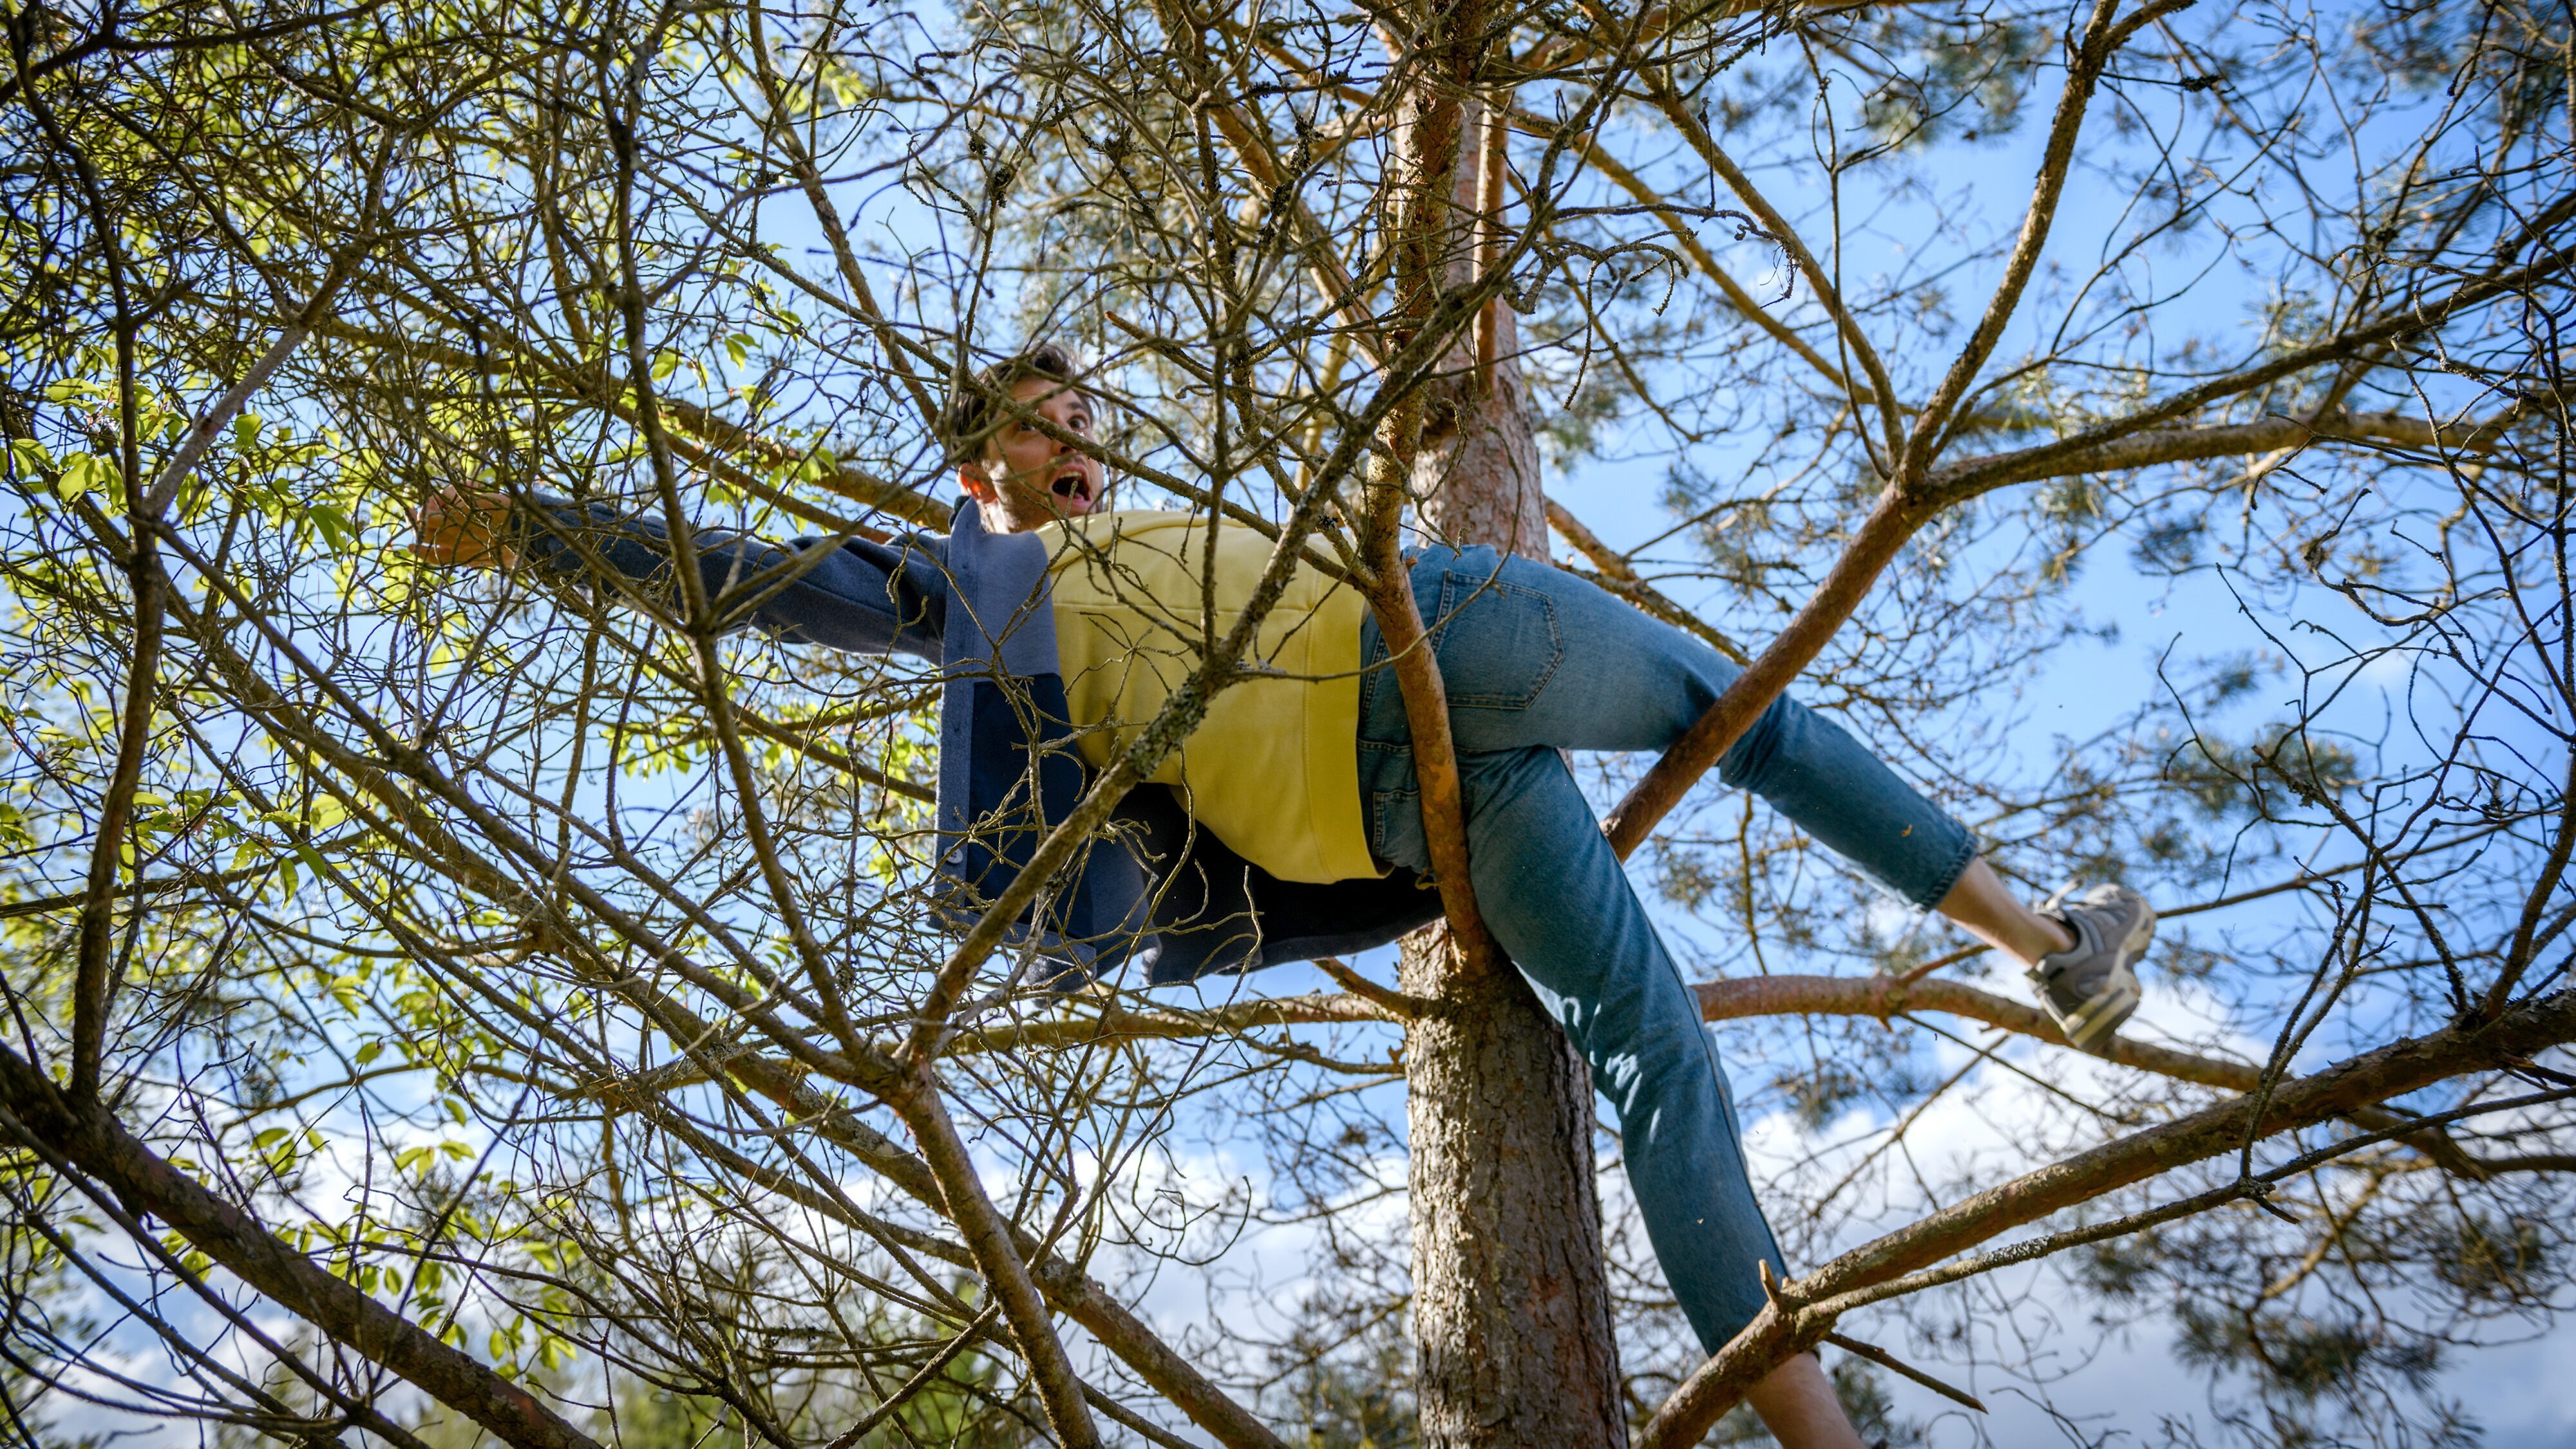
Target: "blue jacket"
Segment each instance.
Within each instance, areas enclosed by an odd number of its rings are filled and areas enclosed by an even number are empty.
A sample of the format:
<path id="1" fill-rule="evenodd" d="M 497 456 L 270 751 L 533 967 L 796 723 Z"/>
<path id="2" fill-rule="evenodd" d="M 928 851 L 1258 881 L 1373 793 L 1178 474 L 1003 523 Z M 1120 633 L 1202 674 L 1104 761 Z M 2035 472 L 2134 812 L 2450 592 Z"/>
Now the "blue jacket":
<path id="1" fill-rule="evenodd" d="M 908 654 L 938 665 L 943 679 L 936 806 L 936 911 L 961 932 L 1022 869 L 1049 828 L 1069 816 L 1094 779 L 1074 747 L 1057 650 L 1046 545 L 1035 536 L 987 533 L 972 500 L 958 507 L 951 535 L 907 534 L 890 543 L 802 538 L 782 546 L 729 534 L 701 538 L 699 564 L 711 597 L 733 587 L 747 597 L 726 622 L 792 641 L 875 655 Z M 1121 801 L 1107 836 L 1090 843 L 1068 883 L 1041 899 L 1043 918 L 1022 917 L 1062 984 L 1073 984 L 1135 958 L 1155 985 L 1381 946 L 1439 916 L 1438 897 L 1413 872 L 1327 884 L 1282 882 L 1193 826 L 1170 788 L 1145 784 Z M 561 574 L 585 567 L 568 534 L 628 578 L 659 580 L 671 561 L 662 527 L 596 504 L 550 508 L 554 523 L 530 535 L 525 553 Z"/>

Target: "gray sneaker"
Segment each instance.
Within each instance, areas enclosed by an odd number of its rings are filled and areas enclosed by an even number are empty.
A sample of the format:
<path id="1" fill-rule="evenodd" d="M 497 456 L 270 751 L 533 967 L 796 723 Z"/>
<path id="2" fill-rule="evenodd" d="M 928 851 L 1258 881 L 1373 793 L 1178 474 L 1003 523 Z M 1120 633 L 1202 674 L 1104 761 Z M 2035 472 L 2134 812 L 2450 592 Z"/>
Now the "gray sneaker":
<path id="1" fill-rule="evenodd" d="M 2132 966 L 2152 941 L 2156 915 L 2139 893 L 2122 886 L 2107 884 L 2095 886 L 2070 902 L 2066 897 L 2073 887 L 2058 892 L 2038 907 L 2039 913 L 2064 923 L 2078 938 L 2075 946 L 2043 957 L 2028 973 L 2041 1001 L 2075 1048 L 2096 1053 L 2139 1006 L 2142 992 Z"/>

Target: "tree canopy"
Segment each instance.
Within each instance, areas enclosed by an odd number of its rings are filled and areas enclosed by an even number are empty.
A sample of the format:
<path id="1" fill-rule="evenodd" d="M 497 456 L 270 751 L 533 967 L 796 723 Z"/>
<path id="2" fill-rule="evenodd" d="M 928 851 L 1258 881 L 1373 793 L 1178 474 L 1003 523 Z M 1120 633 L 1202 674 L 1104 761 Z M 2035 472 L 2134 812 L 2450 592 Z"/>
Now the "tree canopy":
<path id="1" fill-rule="evenodd" d="M 431 568 L 411 552 L 413 511 L 440 491 L 606 501 L 682 528 L 848 539 L 947 527 L 954 491 L 942 410 L 979 367 L 1042 338 L 1073 347 L 1115 413 L 1098 441 L 1120 503 L 1218 514 L 1377 592 L 1407 536 L 1500 537 L 1754 664 L 1741 705 L 1791 681 L 1960 815 L 2018 885 L 2123 879 L 2160 903 L 2153 1009 L 2101 1060 L 2074 1054 L 1989 954 L 1885 901 L 1694 758 L 1585 760 L 1616 840 L 1668 906 L 1755 1118 L 1790 1144 L 1761 1190 L 1800 1275 L 1728 1351 L 1703 1363 L 1605 1177 L 1609 1301 L 1637 1443 L 1695 1444 L 1760 1371 L 1832 1333 L 1847 1395 L 1890 1440 L 1926 1433 L 1886 1397 L 1903 1376 L 2046 1396 L 2074 1343 L 2169 1322 L 2210 1403 L 2124 1432 L 2185 1443 L 2465 1443 L 2476 1425 L 2441 1377 L 2482 1344 L 2549 1329 L 2569 1291 L 2576 632 L 2570 625 L 2569 267 L 2576 262 L 2576 30 L 2564 5 L 2111 0 L 2088 4 L 972 4 L 231 0 L 160 7 L 8 0 L 1 97 L 0 972 L 0 1429 L 30 1447 L 139 1429 L 325 1444 L 696 1445 L 1409 1442 L 1410 1203 L 1452 1188 L 1408 1161 L 1405 1080 L 1428 1071 L 1424 1000 L 1364 962 L 1155 990 L 1130 977 L 1049 991 L 996 910 L 960 941 L 930 895 L 936 671 L 720 630 L 734 596 Z M 1260 668 L 1211 616 L 1151 749 L 1177 746 L 1192 702 Z M 1310 1245 L 1301 1283 L 1236 1282 L 1228 1246 L 1268 1230 Z M 1916 1136 L 1991 1112 L 1979 1154 L 1917 1159 Z"/>

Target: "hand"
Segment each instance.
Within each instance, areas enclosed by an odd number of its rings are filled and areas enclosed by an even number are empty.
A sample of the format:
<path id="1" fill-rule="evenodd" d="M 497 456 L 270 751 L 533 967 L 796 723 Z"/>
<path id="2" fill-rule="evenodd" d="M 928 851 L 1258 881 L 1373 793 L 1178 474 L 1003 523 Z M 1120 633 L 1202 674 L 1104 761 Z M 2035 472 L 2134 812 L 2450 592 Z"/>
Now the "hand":
<path id="1" fill-rule="evenodd" d="M 409 546 L 412 555 L 432 565 L 505 569 L 516 565 L 516 551 L 503 543 L 510 506 L 507 496 L 495 493 L 463 493 L 451 487 L 434 492 L 412 515 L 419 541 Z"/>

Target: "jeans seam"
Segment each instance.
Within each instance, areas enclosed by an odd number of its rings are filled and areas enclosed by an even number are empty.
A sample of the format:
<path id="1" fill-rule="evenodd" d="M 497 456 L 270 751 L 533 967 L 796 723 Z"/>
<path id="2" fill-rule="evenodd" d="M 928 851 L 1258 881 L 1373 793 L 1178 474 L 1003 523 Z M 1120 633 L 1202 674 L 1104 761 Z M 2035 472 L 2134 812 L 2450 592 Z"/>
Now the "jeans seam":
<path id="1" fill-rule="evenodd" d="M 1747 1192 L 1751 1196 L 1751 1166 L 1742 1141 L 1742 1126 L 1729 1079 L 1718 1057 L 1711 1032 L 1704 1023 L 1694 1022 L 1694 1028 L 1712 1083 L 1716 1087 L 1727 1143 L 1733 1152 Z M 1768 1254 L 1777 1272 L 1785 1279 L 1787 1272 L 1785 1254 L 1778 1244 L 1777 1235 L 1755 1197 L 1755 1219 L 1767 1240 Z M 1662 964 L 1695 1007 L 1697 997 L 1668 953 Z"/>

